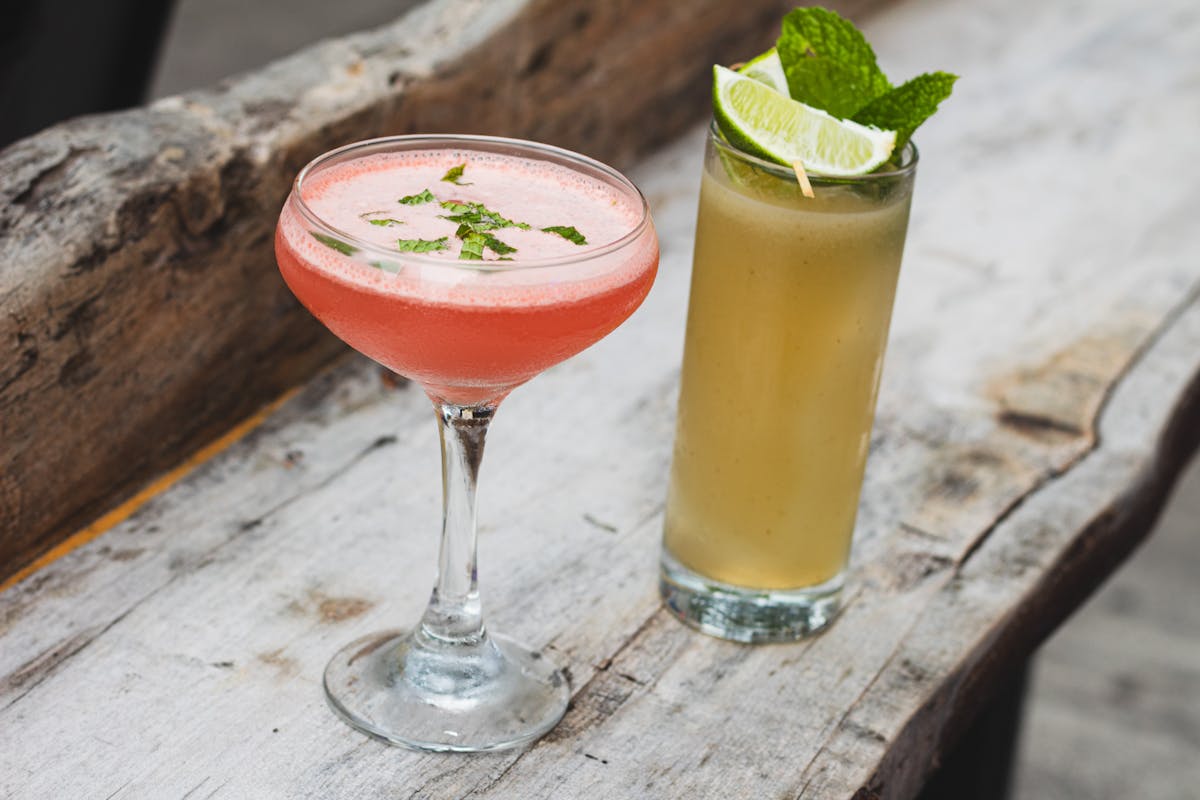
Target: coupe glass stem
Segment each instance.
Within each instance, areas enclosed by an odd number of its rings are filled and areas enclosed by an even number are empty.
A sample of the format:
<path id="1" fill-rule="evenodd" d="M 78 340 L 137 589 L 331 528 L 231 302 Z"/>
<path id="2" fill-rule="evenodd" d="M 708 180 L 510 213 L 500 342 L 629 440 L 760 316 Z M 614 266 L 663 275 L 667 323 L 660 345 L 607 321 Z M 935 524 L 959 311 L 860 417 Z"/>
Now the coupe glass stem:
<path id="1" fill-rule="evenodd" d="M 497 403 L 492 402 L 470 407 L 451 404 L 434 398 L 442 450 L 444 515 L 437 580 L 421 622 L 411 631 L 389 630 L 366 636 L 339 650 L 325 670 L 325 693 L 335 711 L 355 727 L 388 742 L 426 750 L 476 752 L 520 746 L 541 736 L 560 719 L 568 703 L 569 685 L 554 661 L 501 635 L 485 631 L 476 573 L 476 483 L 488 427 Z"/>
<path id="2" fill-rule="evenodd" d="M 494 406 L 467 407 L 438 402 L 435 406 L 438 418 L 442 460 L 443 492 L 443 522 L 437 580 L 420 625 L 420 633 L 436 642 L 460 645 L 479 644 L 485 637 L 477 578 L 476 555 L 477 536 L 476 517 L 476 486 L 487 430 L 495 410 Z"/>

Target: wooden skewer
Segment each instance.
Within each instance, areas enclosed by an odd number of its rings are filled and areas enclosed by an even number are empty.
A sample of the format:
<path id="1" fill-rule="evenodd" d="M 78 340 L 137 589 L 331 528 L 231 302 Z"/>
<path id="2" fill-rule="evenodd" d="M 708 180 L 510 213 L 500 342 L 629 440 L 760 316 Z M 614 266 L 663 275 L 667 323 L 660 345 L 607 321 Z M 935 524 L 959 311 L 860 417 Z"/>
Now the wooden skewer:
<path id="1" fill-rule="evenodd" d="M 792 166 L 802 193 L 805 198 L 816 198 L 808 177 L 803 165 L 802 161 L 797 160 L 792 163 Z"/>

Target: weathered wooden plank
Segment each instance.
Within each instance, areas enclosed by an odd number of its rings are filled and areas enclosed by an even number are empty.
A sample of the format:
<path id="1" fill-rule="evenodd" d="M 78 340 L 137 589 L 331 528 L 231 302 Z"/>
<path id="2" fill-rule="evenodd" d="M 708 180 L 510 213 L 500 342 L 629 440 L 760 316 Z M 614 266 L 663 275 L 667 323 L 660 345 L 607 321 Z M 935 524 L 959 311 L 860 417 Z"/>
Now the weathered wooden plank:
<path id="1" fill-rule="evenodd" d="M 264 428 L 109 533 L 0 596 L 0 793 L 148 797 L 212 793 L 217 797 L 795 797 L 822 800 L 910 797 L 1008 665 L 1023 659 L 1139 539 L 1200 430 L 1200 230 L 1187 223 L 1200 197 L 1193 185 L 1132 167 L 1149 146 L 1197 162 L 1196 106 L 1183 101 L 1200 68 L 1193 60 L 1200 20 L 1183 0 L 1145 16 L 1131 0 L 1094 2 L 1084 18 L 1060 7 L 998 1 L 981 4 L 917 3 L 898 6 L 867 25 L 890 72 L 949 67 L 968 76 L 946 113 L 921 133 L 925 153 L 856 545 L 850 603 L 839 622 L 816 640 L 754 649 L 699 636 L 666 618 L 653 591 L 658 529 L 671 436 L 702 130 L 695 131 L 633 172 L 651 199 L 664 246 L 661 276 L 644 309 L 604 343 L 519 390 L 506 403 L 491 435 L 482 488 L 481 570 L 494 626 L 557 652 L 573 671 L 574 705 L 558 730 L 527 751 L 468 758 L 390 750 L 336 723 L 320 699 L 320 672 L 332 649 L 356 634 L 416 617 L 431 581 L 438 487 L 434 428 L 418 391 L 387 389 L 371 366 L 349 362 L 289 403 Z"/>
<path id="2" fill-rule="evenodd" d="M 371 136 L 410 131 L 472 131 L 532 137 L 578 149 L 623 165 L 704 115 L 707 63 L 764 47 L 785 2 L 766 0 L 740 4 L 647 2 L 588 3 L 541 0 L 436 0 L 418 6 L 388 27 L 325 43 L 211 90 L 165 99 L 146 109 L 76 120 L 15 144 L 0 153 L 0 546 L 0 577 L 11 574 L 55 538 L 69 531 L 341 352 L 342 348 L 301 310 L 276 275 L 271 248 L 273 225 L 292 177 L 304 162 L 334 145 Z"/>

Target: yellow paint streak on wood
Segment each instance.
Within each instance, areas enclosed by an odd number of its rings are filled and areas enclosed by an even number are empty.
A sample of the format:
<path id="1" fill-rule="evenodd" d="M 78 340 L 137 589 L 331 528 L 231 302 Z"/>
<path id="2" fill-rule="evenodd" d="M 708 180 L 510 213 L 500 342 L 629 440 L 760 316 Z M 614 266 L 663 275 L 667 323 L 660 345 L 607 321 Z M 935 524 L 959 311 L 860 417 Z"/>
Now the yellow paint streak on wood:
<path id="1" fill-rule="evenodd" d="M 0 584 L 0 592 L 4 591 L 74 550 L 86 544 L 127 519 L 151 499 L 163 493 L 188 474 L 244 437 L 299 391 L 299 386 L 287 391 L 217 438 L 199 449 L 180 464 L 153 480 L 128 499 L 52 548 Z"/>

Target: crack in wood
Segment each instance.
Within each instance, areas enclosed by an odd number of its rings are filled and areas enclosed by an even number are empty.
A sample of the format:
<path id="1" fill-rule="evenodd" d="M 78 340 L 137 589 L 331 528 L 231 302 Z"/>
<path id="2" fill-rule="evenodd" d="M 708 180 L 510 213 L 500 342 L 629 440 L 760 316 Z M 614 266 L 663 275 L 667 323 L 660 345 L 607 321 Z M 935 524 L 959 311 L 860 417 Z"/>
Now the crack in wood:
<path id="1" fill-rule="evenodd" d="M 900 529 L 918 538 L 932 542 L 939 543 L 944 543 L 947 541 L 945 537 L 937 535 L 917 526 L 904 521 L 899 522 Z"/>
<path id="2" fill-rule="evenodd" d="M 26 206 L 57 190 L 57 188 L 43 191 L 45 185 L 59 180 L 83 157 L 100 151 L 99 146 L 88 146 L 82 147 L 70 146 L 65 154 L 57 160 L 39 170 L 30 180 L 24 189 L 12 197 L 11 203 L 18 205 Z"/>
<path id="3" fill-rule="evenodd" d="M 229 784 L 232 780 L 232 778 L 228 778 L 212 791 L 212 792 L 205 796 L 204 800 L 210 800 L 214 797 Z"/>
<path id="4" fill-rule="evenodd" d="M 1115 376 L 1106 385 L 1093 417 L 1086 432 L 1090 435 L 1089 443 L 1062 465 L 1048 469 L 1042 477 L 1005 507 L 996 517 L 971 543 L 958 560 L 955 573 L 959 573 L 987 541 L 993 532 L 1015 513 L 1027 500 L 1068 473 L 1085 458 L 1102 446 L 1098 422 L 1103 416 L 1114 392 L 1128 374 L 1193 304 L 1200 302 L 1200 285 L 1195 285 L 1181 301 L 1171 307 L 1157 326 L 1151 330 L 1133 351 Z"/>
<path id="5" fill-rule="evenodd" d="M 809 776 L 809 772 L 822 756 L 826 753 L 838 734 L 846 724 L 849 717 L 875 685 L 887 672 L 890 665 L 907 642 L 907 635 L 917 623 L 915 615 L 906 627 L 904 635 L 898 638 L 882 665 L 859 692 L 838 719 L 837 723 L 830 728 L 829 733 L 801 772 L 800 777 L 804 782 L 802 787 L 793 795 L 798 800 L 804 800 L 809 787 L 817 775 Z"/>
<path id="6" fill-rule="evenodd" d="M 195 786 L 184 794 L 179 800 L 187 800 L 187 798 L 191 796 L 205 784 L 210 780 L 211 776 L 206 776 Z"/>
<path id="7" fill-rule="evenodd" d="M 1005 410 L 997 418 L 1001 424 L 1035 436 L 1045 432 L 1060 433 L 1070 436 L 1081 436 L 1087 434 L 1087 430 L 1075 425 L 1040 414 L 1010 410 Z"/>
<path id="8" fill-rule="evenodd" d="M 12 385 L 36 365 L 40 354 L 36 339 L 33 335 L 19 330 L 15 338 L 19 353 L 15 363 L 8 367 L 9 374 L 0 380 L 0 397 Z"/>
<path id="9" fill-rule="evenodd" d="M 239 533 L 244 533 L 261 527 L 268 519 L 286 509 L 305 496 L 325 489 L 374 452 L 388 446 L 395 445 L 399 437 L 390 434 L 379 436 L 362 450 L 315 484 L 286 498 L 252 519 L 243 521 L 236 526 Z M 226 544 L 229 539 L 214 548 L 210 553 L 214 553 Z"/>
<path id="10" fill-rule="evenodd" d="M 127 781 L 105 798 L 105 800 L 113 800 L 115 797 L 132 783 L 132 779 Z"/>
<path id="11" fill-rule="evenodd" d="M 519 753 L 502 769 L 484 785 L 471 790 L 469 794 L 463 795 L 462 800 L 468 800 L 472 797 L 478 796 L 483 792 L 489 791 L 494 787 L 500 784 L 504 778 L 530 750 L 537 746 L 536 742 L 532 747 Z M 412 793 L 407 800 L 415 800 L 422 790 L 417 790 Z"/>
<path id="12" fill-rule="evenodd" d="M 593 526 L 601 530 L 611 533 L 615 533 L 619 532 L 618 527 L 610 523 L 605 522 L 597 518 L 590 513 L 585 512 L 582 516 L 583 520 Z"/>
<path id="13" fill-rule="evenodd" d="M 21 689 L 0 711 L 7 711 L 27 696 L 59 670 L 65 663 L 88 647 L 124 619 L 142 603 L 151 598 L 166 585 L 165 583 L 145 595 L 123 612 L 103 626 L 83 631 L 36 657 L 6 677 L 0 688 L 0 694 L 5 694 L 14 689 Z"/>
<path id="14" fill-rule="evenodd" d="M 639 625 L 604 661 L 601 666 L 595 667 L 593 674 L 587 681 L 572 693 L 572 705 L 567 709 L 569 715 L 578 704 L 578 701 L 588 693 L 594 692 L 596 686 L 607 674 L 610 666 L 627 650 L 645 636 L 655 622 L 666 615 L 659 603 L 653 612 L 645 618 Z M 527 749 L 522 751 L 507 765 L 484 785 L 477 787 L 467 794 L 462 799 L 479 796 L 498 786 L 503 779 L 523 758 L 537 749 L 561 740 L 566 729 L 561 721 L 558 727 Z M 601 715 L 601 719 L 612 715 L 631 696 L 632 691 L 618 700 L 614 697 L 606 708 L 608 713 Z M 641 690 L 652 685 L 653 681 L 647 683 L 619 673 L 622 678 L 635 683 Z M 592 728 L 596 723 L 594 722 L 587 727 Z M 416 793 L 408 799 L 416 798 Z"/>

